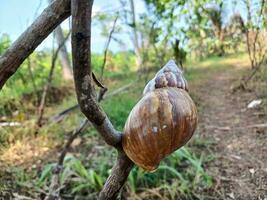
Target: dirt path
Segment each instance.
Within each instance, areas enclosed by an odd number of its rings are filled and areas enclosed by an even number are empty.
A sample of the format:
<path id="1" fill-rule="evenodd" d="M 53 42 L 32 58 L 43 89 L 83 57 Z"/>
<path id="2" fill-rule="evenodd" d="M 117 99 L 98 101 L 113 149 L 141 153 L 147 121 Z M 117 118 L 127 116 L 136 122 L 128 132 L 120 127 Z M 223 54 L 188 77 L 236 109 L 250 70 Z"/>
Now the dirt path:
<path id="1" fill-rule="evenodd" d="M 252 100 L 256 98 L 254 93 L 240 92 L 232 94 L 230 88 L 232 84 L 233 78 L 237 76 L 238 69 L 228 69 L 230 70 L 219 71 L 214 73 L 209 80 L 200 85 L 193 85 L 192 91 L 199 99 L 201 108 L 199 124 L 199 132 L 204 140 L 210 140 L 215 141 L 211 148 L 215 158 L 206 166 L 207 171 L 215 178 L 215 189 L 221 199 L 256 200 L 267 200 L 267 130 L 262 128 L 250 128 L 247 126 L 264 123 L 267 123 L 267 117 L 261 110 L 251 109 L 247 109 L 247 104 Z"/>

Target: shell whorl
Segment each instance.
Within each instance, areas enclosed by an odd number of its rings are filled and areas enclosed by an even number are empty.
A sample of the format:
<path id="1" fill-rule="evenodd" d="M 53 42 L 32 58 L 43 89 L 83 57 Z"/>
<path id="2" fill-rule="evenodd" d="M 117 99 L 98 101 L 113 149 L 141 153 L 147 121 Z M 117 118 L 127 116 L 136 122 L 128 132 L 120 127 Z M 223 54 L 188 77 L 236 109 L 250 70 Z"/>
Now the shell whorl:
<path id="1" fill-rule="evenodd" d="M 158 88 L 171 87 L 175 87 L 183 89 L 187 91 L 188 91 L 188 87 L 187 82 L 184 77 L 183 74 L 182 70 L 177 66 L 174 60 L 170 60 L 163 68 L 158 71 L 153 79 L 148 82 L 144 89 L 143 93 L 145 96 L 145 94 L 154 90 Z"/>

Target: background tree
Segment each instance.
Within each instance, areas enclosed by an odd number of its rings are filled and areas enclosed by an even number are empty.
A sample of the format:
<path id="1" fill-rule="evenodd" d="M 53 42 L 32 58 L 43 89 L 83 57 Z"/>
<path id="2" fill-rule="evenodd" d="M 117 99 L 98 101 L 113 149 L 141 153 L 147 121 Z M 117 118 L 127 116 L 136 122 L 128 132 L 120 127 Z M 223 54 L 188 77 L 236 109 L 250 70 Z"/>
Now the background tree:
<path id="1" fill-rule="evenodd" d="M 260 68 L 261 65 L 264 59 L 266 54 L 267 48 L 264 42 L 262 44 L 262 38 L 266 38 L 266 26 L 266 19 L 263 13 L 265 5 L 265 1 L 263 0 L 258 2 L 260 3 L 255 9 L 253 6 L 251 1 L 249 0 L 245 0 L 247 1 L 244 1 L 246 8 L 247 13 L 247 17 L 246 24 L 242 23 L 240 24 L 244 24 L 244 30 L 246 37 L 247 50 L 251 64 L 251 69 Z M 260 14 L 256 15 L 253 15 L 252 12 L 257 12 Z M 254 11 L 251 10 L 253 9 Z"/>
<path id="2" fill-rule="evenodd" d="M 223 1 L 222 1 L 217 5 L 212 5 L 206 9 L 205 9 L 207 14 L 211 21 L 213 26 L 213 31 L 216 38 L 218 42 L 218 47 L 216 47 L 216 51 L 219 56 L 223 56 L 225 52 L 224 47 L 225 30 L 223 26 Z"/>
<path id="3" fill-rule="evenodd" d="M 72 73 L 72 69 L 71 64 L 67 50 L 67 48 L 65 44 L 60 48 L 59 55 L 59 56 L 61 64 L 63 78 L 66 80 L 71 80 L 73 78 Z M 55 29 L 54 33 L 58 44 L 58 45 L 62 45 L 60 44 L 64 43 L 64 34 L 62 29 L 60 25 Z M 51 1 L 53 0 L 48 0 L 49 3 L 53 2 Z"/>
<path id="4" fill-rule="evenodd" d="M 249 74 L 242 77 L 241 83 L 232 90 L 236 91 L 238 89 L 245 89 L 248 83 L 253 77 L 260 68 L 265 59 L 267 53 L 266 36 L 267 38 L 266 25 L 266 17 L 263 12 L 266 4 L 264 0 L 256 2 L 259 4 L 253 5 L 250 0 L 244 0 L 243 2 L 245 6 L 247 14 L 246 24 L 240 15 L 237 16 L 237 20 L 239 21 L 240 25 L 245 36 L 247 52 L 249 56 L 250 63 L 252 71 Z M 252 13 L 256 12 L 259 14 L 255 15 Z"/>

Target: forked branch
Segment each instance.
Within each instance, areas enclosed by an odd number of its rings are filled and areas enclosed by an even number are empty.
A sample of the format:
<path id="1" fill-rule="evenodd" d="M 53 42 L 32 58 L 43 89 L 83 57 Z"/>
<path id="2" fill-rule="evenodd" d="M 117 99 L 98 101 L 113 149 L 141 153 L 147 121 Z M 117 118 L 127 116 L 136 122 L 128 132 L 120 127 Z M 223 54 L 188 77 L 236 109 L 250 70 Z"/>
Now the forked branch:
<path id="1" fill-rule="evenodd" d="M 114 146 L 118 145 L 121 140 L 121 134 L 115 130 L 109 119 L 103 110 L 97 102 L 95 89 L 93 84 L 93 80 L 91 66 L 91 53 L 90 48 L 91 26 L 91 12 L 93 1 L 91 0 L 72 0 L 71 6 L 72 22 L 72 49 L 73 65 L 74 79 L 76 91 L 78 102 L 83 113 L 88 119 L 95 127 L 103 137 L 107 144 Z"/>
<path id="2" fill-rule="evenodd" d="M 121 134 L 115 130 L 112 124 L 105 113 L 96 100 L 96 94 L 93 83 L 91 64 L 91 53 L 90 49 L 91 29 L 91 16 L 93 0 L 72 0 L 71 3 L 72 25 L 72 55 L 73 61 L 74 79 L 77 97 L 81 110 L 87 118 L 96 128 L 106 142 L 108 144 L 113 146 L 118 149 L 118 159 L 112 170 L 112 172 L 100 194 L 99 199 L 104 200 L 115 199 L 117 195 L 127 178 L 129 173 L 133 166 L 132 161 L 126 156 L 121 147 Z"/>

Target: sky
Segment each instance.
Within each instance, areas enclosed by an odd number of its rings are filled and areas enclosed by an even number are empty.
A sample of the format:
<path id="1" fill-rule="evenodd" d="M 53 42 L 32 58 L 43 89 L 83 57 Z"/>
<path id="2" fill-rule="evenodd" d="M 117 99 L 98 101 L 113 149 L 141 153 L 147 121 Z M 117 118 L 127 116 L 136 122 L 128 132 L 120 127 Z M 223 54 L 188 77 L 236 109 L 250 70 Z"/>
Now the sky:
<path id="1" fill-rule="evenodd" d="M 19 36 L 34 20 L 48 5 L 47 0 L 0 0 L 0 36 L 5 33 L 9 35 L 12 41 L 15 41 Z M 101 36 L 101 29 L 98 25 L 93 25 L 92 30 L 92 51 L 99 53 L 103 52 L 107 38 Z M 119 0 L 110 1 L 108 0 L 95 0 L 93 7 L 93 14 L 101 11 L 105 11 L 116 10 L 120 9 L 120 4 Z M 53 38 L 51 34 L 37 49 L 38 50 L 51 47 L 53 42 Z M 142 0 L 135 0 L 135 9 L 138 14 L 145 11 L 145 7 Z M 125 33 L 120 35 L 120 39 L 122 39 L 127 45 L 127 49 L 132 49 L 131 41 L 127 33 Z M 110 45 L 110 50 L 115 51 L 121 50 L 121 47 L 117 43 L 113 41 Z M 69 21 L 68 19 L 63 22 L 62 27 L 65 29 L 69 29 Z M 68 49 L 70 49 L 70 45 L 68 42 Z"/>
<path id="2" fill-rule="evenodd" d="M 34 20 L 48 5 L 48 0 L 0 0 L 0 36 L 5 33 L 9 35 L 12 41 L 15 41 L 19 36 Z M 95 0 L 93 7 L 93 15 L 99 12 L 113 12 L 121 10 L 120 0 Z M 101 27 L 93 21 L 92 32 L 92 42 L 91 46 L 93 52 L 102 53 L 104 50 L 107 39 L 106 37 L 101 36 Z M 133 49 L 132 43 L 126 31 L 122 31 L 119 35 L 119 39 L 123 41 L 127 45 L 123 47 L 114 41 L 111 42 L 109 49 L 115 52 L 118 51 L 128 49 Z M 137 17 L 140 13 L 144 13 L 146 9 L 143 0 L 134 0 L 135 4 L 135 9 Z M 51 33 L 50 36 L 36 49 L 39 50 L 46 48 L 51 48 L 54 42 L 53 38 Z M 242 10 L 240 5 L 235 6 L 235 10 L 231 5 L 232 0 L 225 0 L 225 2 L 227 7 L 226 12 L 234 12 L 239 11 L 243 16 Z M 69 18 L 62 23 L 63 29 L 69 29 Z M 67 45 L 68 50 L 70 51 L 70 43 L 68 40 Z M 122 24 L 120 21 L 117 23 Z M 112 24 L 111 21 L 110 28 Z M 127 30 L 129 31 L 129 26 Z"/>

